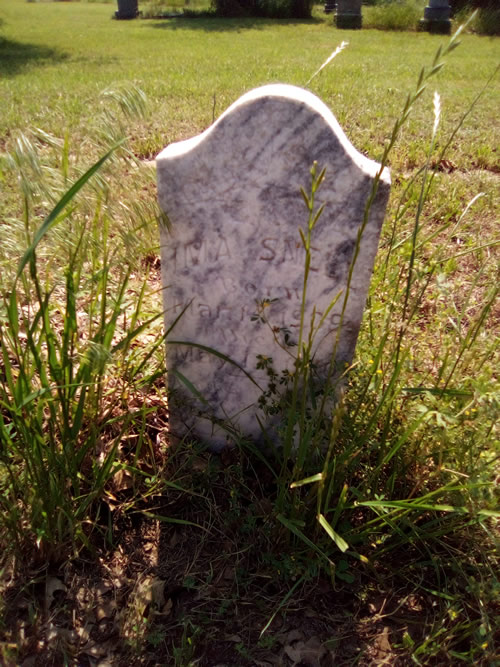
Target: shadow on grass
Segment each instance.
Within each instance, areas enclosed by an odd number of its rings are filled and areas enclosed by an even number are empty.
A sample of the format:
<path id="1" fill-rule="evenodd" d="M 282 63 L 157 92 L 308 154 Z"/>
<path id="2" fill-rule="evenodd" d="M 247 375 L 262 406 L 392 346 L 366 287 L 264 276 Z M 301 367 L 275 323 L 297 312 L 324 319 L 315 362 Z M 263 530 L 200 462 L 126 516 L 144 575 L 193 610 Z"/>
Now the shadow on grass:
<path id="1" fill-rule="evenodd" d="M 197 16 L 181 16 L 173 18 L 157 19 L 149 19 L 148 27 L 174 31 L 177 30 L 201 30 L 207 32 L 240 32 L 251 29 L 264 29 L 281 25 L 287 26 L 292 25 L 315 24 L 322 23 L 321 19 L 316 18 L 306 19 L 277 19 L 255 18 L 220 18 L 204 14 Z"/>
<path id="2" fill-rule="evenodd" d="M 0 75 L 7 76 L 14 76 L 27 66 L 33 64 L 42 65 L 58 63 L 64 61 L 68 56 L 63 51 L 46 46 L 28 43 L 13 41 L 0 36 Z"/>

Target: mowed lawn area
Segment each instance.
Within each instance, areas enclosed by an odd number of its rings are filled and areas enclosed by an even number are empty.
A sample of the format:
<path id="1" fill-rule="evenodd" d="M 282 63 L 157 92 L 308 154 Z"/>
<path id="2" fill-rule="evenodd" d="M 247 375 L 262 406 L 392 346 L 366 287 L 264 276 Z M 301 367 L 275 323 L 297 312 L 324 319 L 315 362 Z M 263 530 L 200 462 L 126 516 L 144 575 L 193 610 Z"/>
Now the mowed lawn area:
<path id="1" fill-rule="evenodd" d="M 311 20 L 221 19 L 205 14 L 166 19 L 112 20 L 115 3 L 0 0 L 0 664 L 232 666 L 497 664 L 500 618 L 498 606 L 498 448 L 499 384 L 500 40 L 464 32 L 443 62 L 437 52 L 450 38 L 418 32 L 340 31 L 317 4 Z M 349 43 L 307 86 L 329 106 L 356 149 L 379 162 L 410 94 L 413 108 L 388 156 L 392 188 L 361 332 L 344 399 L 331 415 L 317 419 L 304 400 L 301 430 L 318 446 L 300 465 L 236 440 L 237 446 L 217 456 L 196 443 L 169 442 L 161 315 L 158 222 L 164 220 L 157 204 L 154 158 L 167 144 L 201 133 L 245 91 L 274 81 L 304 86 L 341 42 Z M 78 193 L 69 188 L 118 141 L 120 145 Z M 297 415 L 284 398 L 274 403 L 286 431 Z M 70 191 L 65 207 L 55 206 Z"/>
<path id="2" fill-rule="evenodd" d="M 2 104 L 0 132 L 6 148 L 16 132 L 35 126 L 60 134 L 69 128 L 73 138 L 85 140 L 99 107 L 99 92 L 113 84 L 133 81 L 145 91 L 150 103 L 150 119 L 142 126 L 143 141 L 151 142 L 151 154 L 173 140 L 185 138 L 207 127 L 225 108 L 247 90 L 273 81 L 302 86 L 343 39 L 350 45 L 311 87 L 330 107 L 356 147 L 376 159 L 381 155 L 383 144 L 421 67 L 429 64 L 443 37 L 412 33 L 393 33 L 369 30 L 341 32 L 332 27 L 332 19 L 320 14 L 312 21 L 192 19 L 112 21 L 114 4 L 1 1 L 1 84 Z M 498 40 L 466 34 L 458 51 L 454 52 L 433 84 L 442 97 L 444 128 L 451 128 L 493 72 L 498 61 L 499 49 Z M 458 166 L 465 169 L 483 161 L 485 166 L 498 164 L 498 84 L 495 80 L 456 142 Z M 406 132 L 398 152 L 398 166 L 404 167 L 420 156 L 418 143 L 428 135 L 432 124 L 432 103 L 428 93 Z"/>

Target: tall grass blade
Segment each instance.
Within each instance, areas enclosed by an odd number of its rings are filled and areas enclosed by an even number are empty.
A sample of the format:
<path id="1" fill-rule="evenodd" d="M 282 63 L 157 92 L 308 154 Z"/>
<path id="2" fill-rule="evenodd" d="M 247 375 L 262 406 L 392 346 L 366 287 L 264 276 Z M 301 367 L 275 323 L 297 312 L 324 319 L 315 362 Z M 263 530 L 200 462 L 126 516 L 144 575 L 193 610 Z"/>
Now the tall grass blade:
<path id="1" fill-rule="evenodd" d="M 323 514 L 318 514 L 318 520 L 320 524 L 332 540 L 342 552 L 346 552 L 349 547 L 348 543 L 335 531 L 325 518 Z"/>
<path id="2" fill-rule="evenodd" d="M 112 155 L 118 146 L 122 144 L 124 140 L 119 142 L 78 179 L 78 180 L 64 195 L 46 218 L 35 234 L 31 244 L 24 254 L 19 264 L 16 276 L 16 282 L 27 264 L 32 261 L 36 248 L 42 239 L 54 224 L 58 222 L 59 215 L 61 214 L 67 205 L 89 180 L 102 166 Z"/>

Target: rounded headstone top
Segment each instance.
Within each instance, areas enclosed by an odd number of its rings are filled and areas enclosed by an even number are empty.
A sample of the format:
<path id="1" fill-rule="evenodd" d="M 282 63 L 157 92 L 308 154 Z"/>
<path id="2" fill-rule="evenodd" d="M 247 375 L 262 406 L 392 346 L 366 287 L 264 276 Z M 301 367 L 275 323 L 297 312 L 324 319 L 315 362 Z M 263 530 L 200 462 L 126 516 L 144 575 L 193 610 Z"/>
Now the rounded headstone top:
<path id="1" fill-rule="evenodd" d="M 362 172 L 373 178 L 380 168 L 379 164 L 367 158 L 356 150 L 347 137 L 332 112 L 323 101 L 311 92 L 303 88 L 288 84 L 277 83 L 265 85 L 251 90 L 244 94 L 230 106 L 212 125 L 199 135 L 183 141 L 173 143 L 166 147 L 157 157 L 158 162 L 180 158 L 191 152 L 212 135 L 228 124 L 230 118 L 243 110 L 248 114 L 248 106 L 252 107 L 251 115 L 254 120 L 254 125 L 263 128 L 268 127 L 271 117 L 275 125 L 277 116 L 284 112 L 285 106 L 301 108 L 306 107 L 310 113 L 310 117 L 316 117 L 324 122 L 326 128 L 334 133 L 342 149 Z M 380 180 L 390 184 L 389 170 L 385 169 Z M 233 123 L 235 131 L 239 130 L 239 123 Z"/>

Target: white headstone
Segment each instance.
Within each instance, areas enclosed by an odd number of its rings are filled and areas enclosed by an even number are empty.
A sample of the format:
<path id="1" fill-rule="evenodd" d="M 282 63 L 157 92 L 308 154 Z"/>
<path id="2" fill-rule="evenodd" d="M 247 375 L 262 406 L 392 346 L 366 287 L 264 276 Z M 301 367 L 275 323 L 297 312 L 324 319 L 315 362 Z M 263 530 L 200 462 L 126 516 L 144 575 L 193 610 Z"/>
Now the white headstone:
<path id="1" fill-rule="evenodd" d="M 293 369 L 293 357 L 274 342 L 272 330 L 260 321 L 251 321 L 259 302 L 272 300 L 265 313 L 279 338 L 286 327 L 292 339 L 298 335 L 305 255 L 298 227 L 307 228 L 308 212 L 299 188 L 310 191 L 312 165 L 316 160 L 319 170 L 326 168 L 326 177 L 316 195 L 317 206 L 326 205 L 313 233 L 312 258 L 305 319 L 308 324 L 314 307 L 322 314 L 338 293 L 342 294 L 323 325 L 314 358 L 319 369 L 329 362 L 336 337 L 350 268 L 366 205 L 379 165 L 355 151 L 329 109 L 314 95 L 302 89 L 282 84 L 258 88 L 241 97 L 209 128 L 197 137 L 169 145 L 157 158 L 159 201 L 171 224 L 161 229 L 161 257 L 166 329 L 185 310 L 167 339 L 214 348 L 241 366 L 265 389 L 266 375 L 256 371 L 257 354 L 272 357 L 275 370 Z M 259 439 L 262 433 L 256 415 L 260 391 L 239 368 L 197 346 L 167 343 L 167 369 L 172 396 L 170 410 L 171 429 L 174 435 L 190 434 L 219 447 L 225 443 L 227 433 L 213 421 L 227 420 L 244 435 Z M 352 360 L 390 188 L 389 171 L 384 170 L 360 243 L 335 359 L 343 367 Z M 179 378 L 180 372 L 208 402 L 203 406 Z M 197 415 L 199 408 L 212 418 Z"/>

